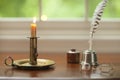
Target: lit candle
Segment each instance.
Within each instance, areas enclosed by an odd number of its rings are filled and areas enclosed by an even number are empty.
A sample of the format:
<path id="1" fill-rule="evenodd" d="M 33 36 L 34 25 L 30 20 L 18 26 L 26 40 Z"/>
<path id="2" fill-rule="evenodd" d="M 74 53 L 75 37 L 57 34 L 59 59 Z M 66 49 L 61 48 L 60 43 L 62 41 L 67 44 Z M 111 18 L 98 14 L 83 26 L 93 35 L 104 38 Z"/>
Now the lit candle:
<path id="1" fill-rule="evenodd" d="M 36 17 L 33 18 L 33 23 L 31 25 L 31 37 L 36 37 Z"/>

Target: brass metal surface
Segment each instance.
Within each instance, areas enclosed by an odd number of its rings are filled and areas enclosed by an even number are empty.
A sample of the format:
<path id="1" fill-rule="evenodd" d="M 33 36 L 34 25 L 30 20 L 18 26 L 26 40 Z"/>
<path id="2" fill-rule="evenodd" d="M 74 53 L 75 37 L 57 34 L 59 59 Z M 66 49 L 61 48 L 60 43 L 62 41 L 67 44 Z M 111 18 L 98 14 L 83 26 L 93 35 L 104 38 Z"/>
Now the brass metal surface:
<path id="1" fill-rule="evenodd" d="M 37 68 L 42 68 L 51 66 L 55 64 L 55 62 L 51 60 L 45 59 L 37 59 L 37 64 L 35 65 L 31 65 L 29 59 L 21 59 L 19 60 L 15 60 L 13 64 L 13 67 L 22 68 L 32 68 L 30 69 Z"/>

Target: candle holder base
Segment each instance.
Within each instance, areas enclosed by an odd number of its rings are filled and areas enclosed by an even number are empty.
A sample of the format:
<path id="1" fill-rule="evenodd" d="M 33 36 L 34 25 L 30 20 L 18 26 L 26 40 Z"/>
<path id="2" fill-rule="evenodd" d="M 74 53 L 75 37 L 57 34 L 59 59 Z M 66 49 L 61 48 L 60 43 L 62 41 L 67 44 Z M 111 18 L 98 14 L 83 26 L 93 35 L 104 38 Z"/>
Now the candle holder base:
<path id="1" fill-rule="evenodd" d="M 43 68 L 47 69 L 45 68 L 50 68 L 51 66 L 55 64 L 55 62 L 51 60 L 47 59 L 37 59 L 37 64 L 35 65 L 31 65 L 29 61 L 29 59 L 24 59 L 16 60 L 14 61 L 11 57 L 7 57 L 5 60 L 5 64 L 8 66 L 12 66 L 13 68 L 24 69 L 45 69 Z M 10 62 L 7 60 L 11 60 L 11 63 L 7 63 Z"/>

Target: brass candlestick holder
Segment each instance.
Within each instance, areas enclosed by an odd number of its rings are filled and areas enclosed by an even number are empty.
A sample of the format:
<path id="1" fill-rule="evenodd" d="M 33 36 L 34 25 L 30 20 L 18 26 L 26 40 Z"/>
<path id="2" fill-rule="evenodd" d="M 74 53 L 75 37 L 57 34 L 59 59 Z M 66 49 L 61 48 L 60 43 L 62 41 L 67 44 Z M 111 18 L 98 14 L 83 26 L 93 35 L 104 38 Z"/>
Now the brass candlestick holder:
<path id="1" fill-rule="evenodd" d="M 37 38 L 39 37 L 31 37 L 29 38 L 30 40 L 30 55 L 29 59 L 25 59 L 15 60 L 11 57 L 10 56 L 5 59 L 5 61 L 4 61 L 7 66 L 12 66 L 13 68 L 26 69 L 43 69 L 44 67 L 44 69 L 48 68 L 53 65 L 55 64 L 55 62 L 51 60 L 47 59 L 37 59 L 38 54 L 37 51 Z"/>
<path id="2" fill-rule="evenodd" d="M 38 57 L 37 48 L 37 37 L 30 37 L 30 64 L 32 65 L 36 65 L 37 63 L 37 55 Z"/>

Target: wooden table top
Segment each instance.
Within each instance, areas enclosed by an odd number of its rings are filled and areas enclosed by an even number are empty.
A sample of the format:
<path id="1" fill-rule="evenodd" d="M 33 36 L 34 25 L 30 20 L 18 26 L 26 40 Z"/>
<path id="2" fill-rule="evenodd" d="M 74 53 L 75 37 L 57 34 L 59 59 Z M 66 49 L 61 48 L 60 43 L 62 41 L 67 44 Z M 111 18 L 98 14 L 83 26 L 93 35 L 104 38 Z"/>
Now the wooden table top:
<path id="1" fill-rule="evenodd" d="M 38 58 L 54 60 L 56 63 L 52 68 L 41 70 L 23 70 L 17 69 L 10 67 L 9 67 L 4 64 L 4 60 L 7 56 L 11 56 L 14 60 L 25 59 L 25 58 L 29 58 L 29 54 L 27 53 L 17 53 L 19 54 L 13 53 L 0 53 L 0 79 L 5 79 L 14 80 L 19 79 L 23 80 L 27 79 L 31 80 L 35 79 L 36 80 L 58 80 L 56 79 L 61 80 L 66 79 L 71 80 L 69 79 L 74 80 L 80 80 L 87 79 L 85 80 L 94 79 L 100 79 L 98 80 L 106 79 L 104 80 L 108 79 L 112 79 L 111 80 L 115 79 L 116 80 L 116 79 L 120 80 L 120 53 L 110 54 L 109 53 L 105 54 L 98 54 L 97 57 L 98 55 L 98 60 L 99 64 L 110 64 L 113 69 L 109 72 L 101 72 L 99 68 L 99 66 L 95 69 L 97 70 L 83 71 L 81 69 L 81 65 L 79 64 L 71 64 L 67 63 L 67 57 L 66 53 L 40 53 L 38 57 Z"/>

